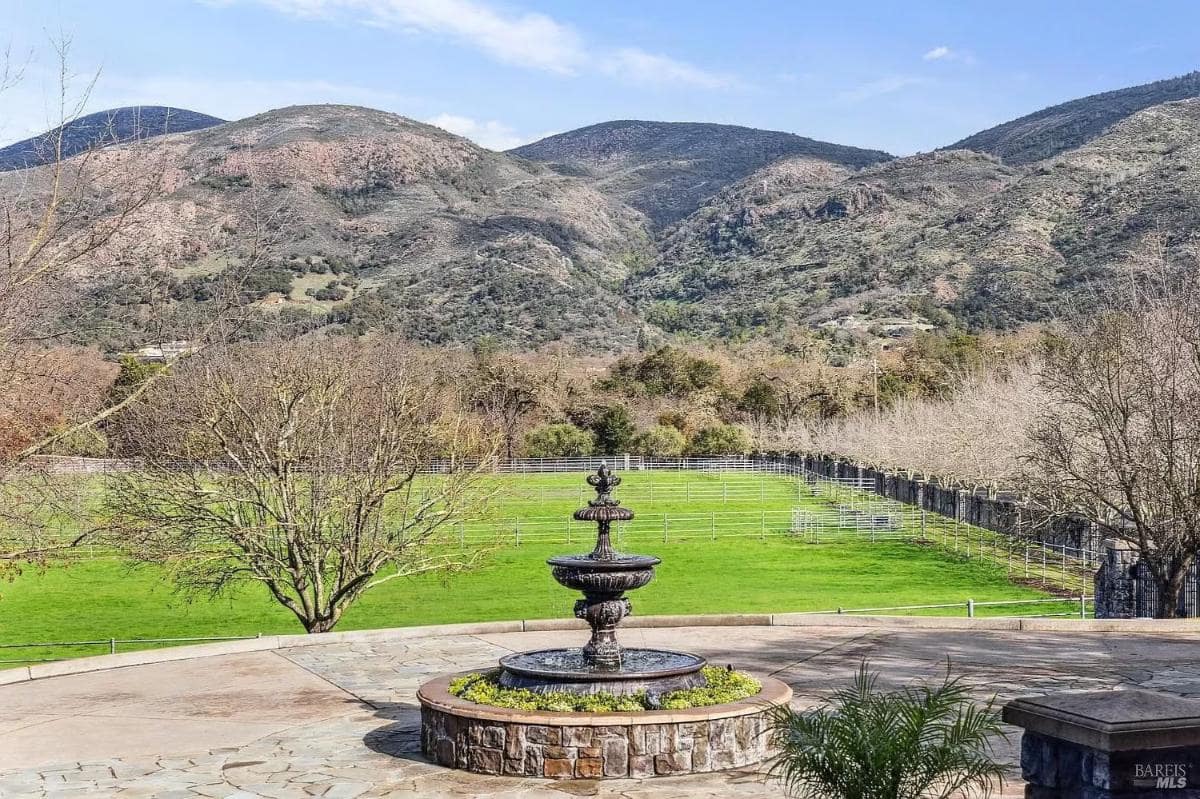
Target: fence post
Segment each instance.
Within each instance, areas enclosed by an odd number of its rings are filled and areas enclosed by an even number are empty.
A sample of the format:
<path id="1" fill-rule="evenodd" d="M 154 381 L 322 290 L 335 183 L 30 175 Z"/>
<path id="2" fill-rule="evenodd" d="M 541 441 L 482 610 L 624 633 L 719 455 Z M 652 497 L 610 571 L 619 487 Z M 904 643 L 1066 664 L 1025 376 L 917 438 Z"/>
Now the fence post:
<path id="1" fill-rule="evenodd" d="M 1081 593 L 1080 598 L 1080 619 L 1085 621 L 1086 617 L 1086 599 L 1085 595 Z"/>
<path id="2" fill-rule="evenodd" d="M 710 528 L 711 540 L 715 542 L 715 512 L 710 512 Z"/>
<path id="3" fill-rule="evenodd" d="M 115 638 L 110 638 L 109 641 L 110 654 L 116 654 L 117 651 L 116 640 Z"/>
<path id="4" fill-rule="evenodd" d="M 664 511 L 663 528 L 663 542 L 666 543 L 668 542 L 668 516 Z"/>
<path id="5" fill-rule="evenodd" d="M 760 535 L 760 540 L 765 540 L 765 532 L 766 512 L 764 509 L 761 516 Z"/>
<path id="6" fill-rule="evenodd" d="M 968 618 L 975 618 L 975 603 L 973 599 L 968 599 L 966 604 L 967 610 L 967 614 Z"/>

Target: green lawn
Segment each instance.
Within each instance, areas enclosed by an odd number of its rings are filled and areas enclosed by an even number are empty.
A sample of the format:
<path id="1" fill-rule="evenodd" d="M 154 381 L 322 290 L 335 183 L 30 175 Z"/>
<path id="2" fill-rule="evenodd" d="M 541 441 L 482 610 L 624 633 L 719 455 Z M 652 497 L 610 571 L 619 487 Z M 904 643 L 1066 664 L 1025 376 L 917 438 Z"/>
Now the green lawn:
<path id="1" fill-rule="evenodd" d="M 640 515 L 622 531 L 622 548 L 663 557 L 654 583 L 630 595 L 638 614 L 801 611 L 981 600 L 1040 598 L 1047 594 L 1009 582 L 1003 567 L 977 559 L 965 561 L 937 547 L 895 541 L 810 544 L 783 534 L 791 508 L 827 506 L 826 499 L 810 497 L 789 478 L 685 473 L 629 473 L 617 494 Z M 339 630 L 451 622 L 570 616 L 575 595 L 554 583 L 543 560 L 552 555 L 590 549 L 595 529 L 565 522 L 578 500 L 579 475 L 510 476 L 499 481 L 508 492 L 493 503 L 489 522 L 463 526 L 468 547 L 477 536 L 504 542 L 478 570 L 447 576 L 429 575 L 396 579 L 373 590 L 348 611 Z M 184 601 L 154 568 L 133 568 L 114 559 L 83 560 L 38 574 L 31 570 L 0 590 L 0 643 L 301 632 L 300 626 L 257 585 L 216 600 Z M 108 651 L 96 646 L 36 651 L 0 649 L 0 659 L 74 656 Z M 744 514 L 736 520 L 719 516 L 734 510 Z M 663 541 L 663 514 L 668 520 L 667 541 Z"/>

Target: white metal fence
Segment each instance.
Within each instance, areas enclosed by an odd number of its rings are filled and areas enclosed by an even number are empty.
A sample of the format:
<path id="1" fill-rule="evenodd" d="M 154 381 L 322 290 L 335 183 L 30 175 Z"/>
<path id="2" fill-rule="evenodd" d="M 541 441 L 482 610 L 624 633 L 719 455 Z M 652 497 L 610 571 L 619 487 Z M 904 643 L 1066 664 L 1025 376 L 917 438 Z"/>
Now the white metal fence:
<path id="1" fill-rule="evenodd" d="M 980 601 L 969 599 L 962 602 L 864 608 L 842 608 L 814 611 L 799 611 L 813 615 L 842 615 L 865 614 L 910 615 L 915 612 L 938 611 L 931 615 L 952 615 L 941 611 L 961 611 L 969 618 L 976 618 L 986 615 L 993 618 L 1075 617 L 1086 620 L 1091 612 L 1093 597 L 1080 594 L 1077 598 Z M 115 637 L 76 641 L 26 642 L 0 644 L 0 664 L 12 665 L 49 662 L 91 654 L 115 654 L 120 650 L 153 648 L 156 644 L 170 646 L 188 644 L 252 639 L 263 637 L 260 631 L 254 635 L 240 636 L 209 636 L 166 638 L 129 638 Z M 1014 608 L 1011 614 L 979 614 L 980 608 Z M 24 657 L 14 656 L 24 651 L 30 653 Z M 54 655 L 55 650 L 73 650 Z"/>

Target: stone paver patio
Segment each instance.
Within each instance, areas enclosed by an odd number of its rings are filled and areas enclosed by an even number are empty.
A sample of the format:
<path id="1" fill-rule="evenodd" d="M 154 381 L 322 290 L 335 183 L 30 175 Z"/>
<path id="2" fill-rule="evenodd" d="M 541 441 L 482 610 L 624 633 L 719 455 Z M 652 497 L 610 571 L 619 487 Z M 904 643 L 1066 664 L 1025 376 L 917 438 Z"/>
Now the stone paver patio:
<path id="1" fill-rule="evenodd" d="M 559 645 L 584 636 L 577 631 L 447 635 L 369 643 L 335 642 L 325 645 L 197 658 L 0 685 L 0 796 L 7 797 L 283 797 L 341 799 L 388 796 L 455 797 L 780 797 L 780 788 L 755 772 L 597 782 L 485 777 L 434 767 L 418 754 L 419 714 L 414 697 L 417 686 L 437 674 L 490 666 L 508 651 Z M 852 627 L 763 627 L 632 628 L 621 633 L 625 645 L 677 648 L 782 679 L 796 690 L 798 705 L 811 704 L 848 680 L 865 657 L 889 684 L 936 678 L 945 670 L 947 657 L 982 699 L 997 691 L 1002 699 L 1055 690 L 1137 686 L 1184 695 L 1200 695 L 1200 638 L 1186 633 L 1096 633 Z M 1014 763 L 1016 735 L 1003 750 Z M 1008 784 L 1004 796 L 1021 796 L 1016 782 Z"/>

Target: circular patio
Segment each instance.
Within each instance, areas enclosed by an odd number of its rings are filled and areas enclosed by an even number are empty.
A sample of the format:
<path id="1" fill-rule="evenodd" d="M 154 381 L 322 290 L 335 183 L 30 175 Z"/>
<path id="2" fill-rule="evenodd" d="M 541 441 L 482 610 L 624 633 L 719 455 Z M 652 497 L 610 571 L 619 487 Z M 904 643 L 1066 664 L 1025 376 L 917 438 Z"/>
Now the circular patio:
<path id="1" fill-rule="evenodd" d="M 439 674 L 489 667 L 508 652 L 560 645 L 580 632 L 526 631 L 517 623 L 420 630 L 373 631 L 308 638 L 293 637 L 90 659 L 33 669 L 33 677 L 25 669 L 0 672 L 0 681 L 21 680 L 0 686 L 0 796 L 239 797 L 437 797 L 640 796 L 675 797 L 782 796 L 781 788 L 753 770 L 639 780 L 550 780 L 520 777 L 491 777 L 440 768 L 421 758 L 417 687 Z M 637 627 L 621 631 L 626 645 L 685 648 L 711 660 L 778 678 L 794 689 L 796 706 L 810 705 L 849 680 L 865 657 L 888 685 L 940 677 L 948 657 L 982 700 L 997 691 L 1002 699 L 1048 691 L 1136 686 L 1185 695 L 1200 695 L 1200 640 L 1179 625 L 1155 626 L 1154 622 L 1107 626 L 1119 632 L 1095 632 L 1099 624 L 1045 625 L 1048 629 L 994 629 L 1008 624 L 968 624 L 966 620 L 899 620 L 829 619 L 818 626 L 738 626 Z M 1017 736 L 1004 750 L 1015 767 Z M 1011 782 L 1003 795 L 1021 796 L 1021 785 Z"/>

